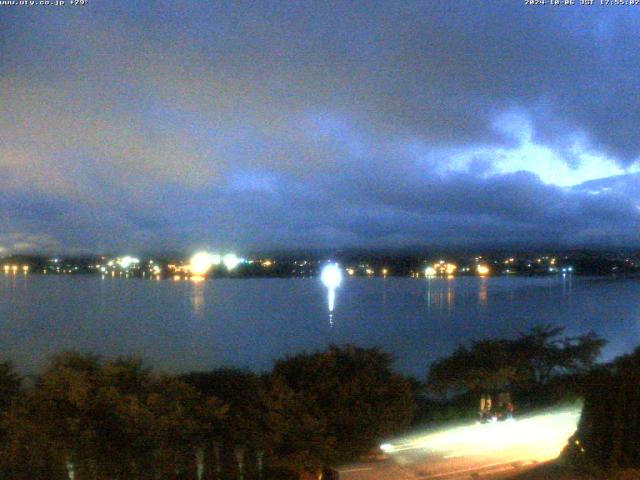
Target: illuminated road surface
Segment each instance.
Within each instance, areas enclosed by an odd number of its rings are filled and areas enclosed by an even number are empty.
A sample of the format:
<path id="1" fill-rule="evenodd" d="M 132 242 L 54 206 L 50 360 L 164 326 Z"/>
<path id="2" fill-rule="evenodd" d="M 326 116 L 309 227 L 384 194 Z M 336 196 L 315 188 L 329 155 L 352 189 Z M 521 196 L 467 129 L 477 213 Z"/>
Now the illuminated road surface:
<path id="1" fill-rule="evenodd" d="M 466 425 L 419 434 L 393 440 L 384 445 L 389 454 L 389 460 L 345 466 L 339 469 L 341 480 L 403 480 L 420 479 L 447 480 L 477 478 L 505 478 L 528 466 L 556 458 L 567 443 L 567 439 L 575 432 L 580 415 L 578 407 L 539 414 L 516 420 L 495 423 Z"/>

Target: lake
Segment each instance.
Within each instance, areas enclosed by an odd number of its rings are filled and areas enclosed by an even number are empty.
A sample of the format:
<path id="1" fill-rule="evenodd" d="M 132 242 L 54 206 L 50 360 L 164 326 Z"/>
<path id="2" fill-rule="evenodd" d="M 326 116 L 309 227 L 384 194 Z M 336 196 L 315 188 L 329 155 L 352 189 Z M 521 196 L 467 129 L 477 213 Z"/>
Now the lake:
<path id="1" fill-rule="evenodd" d="M 577 277 L 470 277 L 422 279 L 400 278 L 346 278 L 336 294 L 335 309 L 330 319 L 327 303 L 327 291 L 318 279 L 215 279 L 198 282 L 115 278 L 81 275 L 55 276 L 31 275 L 1 275 L 0 280 L 0 356 L 13 360 L 24 374 L 40 370 L 50 354 L 67 349 L 89 350 L 107 356 L 130 354 L 140 355 L 152 366 L 172 373 L 232 366 L 261 371 L 269 369 L 276 358 L 306 350 L 322 349 L 330 344 L 351 343 L 366 347 L 378 345 L 396 356 L 396 369 L 423 379 L 432 361 L 451 352 L 462 342 L 490 337 L 512 336 L 540 323 L 564 325 L 571 336 L 593 330 L 608 340 L 602 359 L 607 361 L 640 345 L 640 279 L 612 279 Z"/>

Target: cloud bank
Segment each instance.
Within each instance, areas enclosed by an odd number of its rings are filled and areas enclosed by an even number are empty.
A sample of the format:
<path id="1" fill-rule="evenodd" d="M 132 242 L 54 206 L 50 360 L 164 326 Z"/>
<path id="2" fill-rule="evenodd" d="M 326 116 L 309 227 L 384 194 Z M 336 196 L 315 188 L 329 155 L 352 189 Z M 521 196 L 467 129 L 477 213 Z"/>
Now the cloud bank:
<path id="1" fill-rule="evenodd" d="M 629 8 L 584 7 L 536 8 L 510 2 L 489 1 L 458 4 L 447 2 L 213 2 L 157 2 L 143 5 L 112 2 L 79 8 L 5 8 L 0 11 L 0 243 L 3 252 L 34 250 L 60 251 L 171 250 L 203 246 L 243 249 L 510 245 L 637 245 L 640 222 L 640 110 L 638 103 L 640 53 L 633 41 L 640 22 Z"/>

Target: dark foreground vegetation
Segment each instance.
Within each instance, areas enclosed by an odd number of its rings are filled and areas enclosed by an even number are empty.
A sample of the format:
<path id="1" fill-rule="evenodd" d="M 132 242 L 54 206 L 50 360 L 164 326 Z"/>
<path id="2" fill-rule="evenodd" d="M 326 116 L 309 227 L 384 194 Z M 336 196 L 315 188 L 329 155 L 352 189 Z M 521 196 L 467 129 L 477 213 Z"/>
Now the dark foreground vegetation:
<path id="1" fill-rule="evenodd" d="M 575 337 L 563 336 L 564 328 L 547 325 L 541 325 L 513 339 L 491 339 L 474 342 L 469 346 L 462 345 L 451 355 L 435 362 L 431 367 L 427 380 L 427 390 L 432 395 L 426 403 L 432 403 L 431 408 L 422 408 L 423 415 L 429 420 L 452 420 L 477 416 L 479 399 L 484 395 L 491 395 L 494 399 L 502 392 L 508 392 L 514 401 L 516 414 L 581 398 L 587 386 L 588 374 L 598 358 L 605 341 L 591 332 Z"/>
<path id="2" fill-rule="evenodd" d="M 127 479 L 238 479 L 269 479 L 314 476 L 325 466 L 353 458 L 371 449 L 379 439 L 405 428 L 415 415 L 416 384 L 391 370 L 392 356 L 378 350 L 347 346 L 286 358 L 276 363 L 271 373 L 261 376 L 242 371 L 226 370 L 175 377 L 154 373 L 136 359 L 101 360 L 91 354 L 63 353 L 54 357 L 32 386 L 25 387 L 9 363 L 2 364 L 0 370 L 0 479 L 67 479 L 72 471 L 76 480 Z"/>
<path id="3" fill-rule="evenodd" d="M 331 347 L 325 351 L 300 354 L 277 361 L 270 373 L 259 375 L 233 368 L 175 376 L 158 374 L 133 357 L 104 360 L 88 353 L 68 352 L 54 356 L 44 371 L 27 386 L 9 363 L 0 363 L 0 479 L 68 479 L 72 472 L 75 480 L 156 479 L 274 479 L 317 478 L 327 467 L 356 459 L 411 425 L 477 417 L 479 397 L 505 391 L 512 393 L 517 413 L 584 396 L 586 409 L 577 434 L 564 456 L 576 464 L 592 464 L 606 469 L 615 466 L 637 466 L 640 457 L 640 350 L 612 365 L 594 367 L 604 341 L 591 333 L 576 337 L 564 337 L 562 328 L 540 326 L 513 339 L 496 339 L 474 342 L 433 364 L 425 385 L 392 371 L 392 356 L 376 348 Z"/>
<path id="4" fill-rule="evenodd" d="M 577 432 L 570 441 L 564 456 L 571 464 L 593 472 L 607 472 L 634 469 L 640 479 L 640 347 L 632 353 L 619 358 L 610 364 L 594 370 L 589 377 L 590 387 L 586 393 L 583 410 Z"/>

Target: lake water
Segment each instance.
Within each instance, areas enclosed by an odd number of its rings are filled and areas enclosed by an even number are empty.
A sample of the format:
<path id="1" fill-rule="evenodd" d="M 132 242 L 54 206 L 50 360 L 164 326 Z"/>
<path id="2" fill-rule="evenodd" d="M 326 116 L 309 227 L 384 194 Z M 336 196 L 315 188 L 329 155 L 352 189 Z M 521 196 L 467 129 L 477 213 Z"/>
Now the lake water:
<path id="1" fill-rule="evenodd" d="M 276 358 L 306 350 L 320 349 L 330 344 L 353 343 L 362 346 L 379 346 L 395 355 L 397 370 L 423 378 L 431 362 L 453 351 L 460 342 L 499 336 L 511 336 L 543 322 L 566 326 L 570 335 L 594 330 L 608 340 L 602 359 L 607 361 L 640 345 L 640 280 L 547 277 L 533 278 L 511 277 L 439 279 L 381 278 L 347 278 L 337 292 L 335 310 L 330 320 L 327 304 L 327 292 L 318 279 L 217 279 L 199 282 L 70 276 L 4 275 L 0 277 L 0 356 L 13 360 L 24 373 L 39 371 L 49 354 L 67 349 L 88 350 L 108 356 L 132 353 L 144 357 L 151 366 L 174 373 L 233 365 L 258 371 L 268 370 Z"/>

